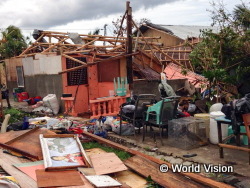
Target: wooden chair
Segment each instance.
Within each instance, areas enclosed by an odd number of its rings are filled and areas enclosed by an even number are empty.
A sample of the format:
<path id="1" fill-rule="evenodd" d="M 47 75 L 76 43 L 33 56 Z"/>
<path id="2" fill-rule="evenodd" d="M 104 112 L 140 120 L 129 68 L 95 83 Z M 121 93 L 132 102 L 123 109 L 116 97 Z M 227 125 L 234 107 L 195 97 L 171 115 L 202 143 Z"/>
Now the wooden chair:
<path id="1" fill-rule="evenodd" d="M 246 134 L 248 138 L 248 144 L 249 152 L 248 150 L 249 156 L 249 165 L 250 163 L 250 113 L 246 114 L 243 114 L 242 116 L 244 124 L 246 130 Z"/>

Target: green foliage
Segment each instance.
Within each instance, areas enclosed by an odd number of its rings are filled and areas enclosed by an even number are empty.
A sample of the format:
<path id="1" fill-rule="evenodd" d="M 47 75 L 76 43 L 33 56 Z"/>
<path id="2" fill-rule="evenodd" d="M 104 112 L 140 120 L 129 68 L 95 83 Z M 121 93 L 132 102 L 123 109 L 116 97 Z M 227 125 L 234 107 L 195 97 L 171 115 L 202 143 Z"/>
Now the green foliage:
<path id="1" fill-rule="evenodd" d="M 119 150 L 114 148 L 102 145 L 97 142 L 86 142 L 88 143 L 84 143 L 82 144 L 84 149 L 99 148 L 100 148 L 105 151 L 108 152 L 114 152 L 121 160 L 125 160 L 131 157 L 132 156 L 128 153 L 124 151 Z"/>
<path id="2" fill-rule="evenodd" d="M 249 31 L 250 10 L 244 5 L 237 5 L 234 14 L 227 13 L 224 7 L 220 4 L 218 9 L 214 3 L 213 5 L 215 10 L 211 11 L 213 21 L 212 26 L 217 26 L 220 30 L 216 33 L 211 30 L 203 30 L 201 38 L 203 39 L 194 49 L 190 55 L 190 59 L 194 67 L 197 72 L 203 75 L 208 79 L 211 84 L 211 87 L 215 87 L 218 83 L 235 84 L 239 84 L 243 82 L 243 78 L 250 73 L 250 29 Z"/>
<path id="3" fill-rule="evenodd" d="M 10 114 L 11 116 L 9 122 L 9 124 L 20 121 L 23 121 L 23 117 L 25 116 L 25 113 L 21 111 L 14 108 L 10 108 L 9 110 L 8 108 L 4 110 L 4 114 Z"/>
<path id="4" fill-rule="evenodd" d="M 161 188 L 163 187 L 159 185 L 152 180 L 151 176 L 149 176 L 146 178 L 147 184 L 146 188 Z"/>
<path id="5" fill-rule="evenodd" d="M 24 112 L 20 110 L 13 108 L 7 108 L 5 109 L 4 110 L 4 114 L 10 114 L 11 116 L 9 122 L 9 124 L 16 122 L 23 121 L 23 119 L 25 116 L 31 118 L 37 117 L 33 115 L 34 114 Z"/>
<path id="6" fill-rule="evenodd" d="M 3 59 L 12 57 L 20 55 L 22 51 L 26 48 L 27 48 L 26 40 L 24 36 L 22 34 L 20 29 L 19 28 L 12 25 L 11 25 L 5 29 L 5 30 L 1 32 L 2 36 L 2 41 L 3 41 L 0 46 L 0 50 L 1 58 L 3 58 Z"/>
<path id="7" fill-rule="evenodd" d="M 237 5 L 235 9 L 234 10 L 234 14 L 236 21 L 237 19 L 239 23 L 242 27 L 243 26 L 244 29 L 249 29 L 250 27 L 250 10 L 243 4 L 241 5 Z"/>

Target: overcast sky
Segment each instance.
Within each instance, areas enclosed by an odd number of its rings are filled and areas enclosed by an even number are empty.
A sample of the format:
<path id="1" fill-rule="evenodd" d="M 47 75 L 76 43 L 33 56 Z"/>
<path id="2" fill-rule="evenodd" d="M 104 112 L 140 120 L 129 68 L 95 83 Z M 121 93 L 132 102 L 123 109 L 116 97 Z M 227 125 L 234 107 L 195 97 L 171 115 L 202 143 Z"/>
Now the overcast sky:
<path id="1" fill-rule="evenodd" d="M 77 32 L 85 34 L 97 28 L 103 29 L 104 24 L 108 24 L 107 29 L 109 35 L 113 29 L 112 21 L 124 14 L 126 7 L 126 0 L 52 0 L 0 0 L 0 28 L 3 29 L 10 25 L 14 25 L 20 28 L 25 35 L 30 35 L 34 29 L 68 32 Z M 211 25 L 210 13 L 206 9 L 212 9 L 210 4 L 211 0 L 129 0 L 133 11 L 133 19 L 138 20 L 145 18 L 150 19 L 152 23 L 158 24 L 173 25 Z M 224 0 L 224 3 L 229 11 L 233 9 L 234 6 L 241 3 L 241 0 Z M 249 5 L 249 0 L 244 0 L 242 1 Z M 100 34 L 104 34 L 102 29 Z M 215 0 L 216 3 L 219 0 Z"/>

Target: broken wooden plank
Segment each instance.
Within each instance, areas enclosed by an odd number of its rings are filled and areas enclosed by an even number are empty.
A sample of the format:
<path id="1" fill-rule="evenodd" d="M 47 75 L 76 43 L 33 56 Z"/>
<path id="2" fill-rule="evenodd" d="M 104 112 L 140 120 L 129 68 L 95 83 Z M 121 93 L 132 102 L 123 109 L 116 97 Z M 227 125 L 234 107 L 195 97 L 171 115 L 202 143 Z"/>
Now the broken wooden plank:
<path id="1" fill-rule="evenodd" d="M 124 162 L 127 166 L 141 175 L 146 178 L 150 176 L 151 176 L 152 180 L 164 187 L 187 188 L 200 188 L 205 187 L 200 184 L 198 184 L 189 179 L 185 178 L 186 177 L 179 175 L 181 174 L 173 173 L 171 170 L 166 173 L 164 173 L 160 172 L 159 168 L 159 164 L 156 163 L 144 158 L 140 156 L 135 156 L 128 159 Z"/>
<path id="2" fill-rule="evenodd" d="M 65 54 L 62 54 L 62 56 L 63 56 L 74 61 L 79 63 L 85 66 L 87 66 L 87 63 L 77 59 L 73 57 L 69 56 Z"/>
<path id="3" fill-rule="evenodd" d="M 22 135 L 27 132 L 31 130 L 24 130 L 22 131 L 12 131 L 4 133 L 1 133 L 0 136 L 0 143 L 5 143 L 21 135 Z"/>
<path id="4" fill-rule="evenodd" d="M 102 154 L 91 155 L 90 158 L 94 169 L 96 174 L 99 175 L 109 174 L 122 171 L 127 170 L 127 168 L 123 163 L 116 155 L 115 153 L 100 153 Z"/>
<path id="5" fill-rule="evenodd" d="M 22 162 L 21 161 L 20 158 L 15 157 L 8 154 L 3 153 L 3 151 L 4 150 L 0 149 L 0 165 L 5 171 L 16 179 L 20 186 L 25 188 L 32 187 L 37 187 L 37 185 L 35 181 L 30 177 L 25 174 L 13 166 L 14 164 L 18 164 Z"/>
<path id="6" fill-rule="evenodd" d="M 84 183 L 80 176 L 80 173 L 77 171 L 70 170 L 66 171 L 60 171 L 48 172 L 44 170 L 36 170 L 37 182 L 38 187 L 48 187 L 73 186 L 77 186 L 84 185 Z"/>
<path id="7" fill-rule="evenodd" d="M 72 68 L 59 72 L 57 73 L 60 74 L 65 73 L 80 69 L 86 67 L 87 65 L 91 65 L 103 62 L 108 61 L 119 59 L 123 58 L 121 57 L 133 56 L 138 54 L 140 52 L 134 52 L 136 53 L 128 54 L 122 53 L 115 56 L 114 56 L 104 59 L 91 63 L 89 63 L 86 65 L 82 65 Z"/>
<path id="8" fill-rule="evenodd" d="M 129 170 L 118 172 L 111 176 L 116 179 L 121 183 L 124 185 L 125 184 L 131 187 L 143 188 L 146 187 L 147 182 L 145 178 L 144 178 L 138 174 L 128 169 Z M 89 157 L 92 155 L 94 155 L 102 153 L 106 153 L 105 151 L 99 148 L 94 148 L 86 150 L 86 152 Z M 95 175 L 95 173 L 93 169 L 89 168 L 79 168 L 77 169 L 85 175 Z"/>
<path id="9" fill-rule="evenodd" d="M 5 142 L 5 144 L 10 145 L 10 144 L 23 138 L 26 136 L 27 136 L 36 131 L 40 128 L 38 127 L 35 128 L 30 130 L 29 130 L 26 132 L 25 132 L 22 134 L 12 139 L 7 142 Z"/>
<path id="10" fill-rule="evenodd" d="M 10 140 L 9 140 L 5 143 L 0 143 L 0 147 L 19 153 L 29 158 L 39 160 L 43 159 L 42 151 L 40 143 L 39 136 L 41 134 L 54 134 L 55 136 L 55 133 L 49 130 L 45 129 L 36 128 L 31 130 L 30 130 Z M 6 133 L 5 133 L 3 134 L 8 134 Z"/>
<path id="11" fill-rule="evenodd" d="M 167 164 L 169 168 L 171 168 L 171 163 L 164 161 L 137 151 L 124 146 L 106 139 L 102 138 L 98 136 L 87 132 L 83 132 L 82 134 L 95 140 L 100 143 L 102 143 L 112 147 L 118 149 L 125 151 L 133 155 L 137 155 L 149 160 L 150 160 L 158 164 Z M 227 184 L 220 182 L 218 182 L 214 180 L 201 175 L 196 173 L 179 173 L 181 174 L 188 177 L 193 180 L 208 186 L 215 188 L 233 188 L 233 187 Z"/>
<path id="12" fill-rule="evenodd" d="M 239 150 L 243 151 L 248 152 L 250 153 L 250 148 L 241 147 L 227 144 L 218 144 L 220 148 L 221 147 L 231 149 Z"/>

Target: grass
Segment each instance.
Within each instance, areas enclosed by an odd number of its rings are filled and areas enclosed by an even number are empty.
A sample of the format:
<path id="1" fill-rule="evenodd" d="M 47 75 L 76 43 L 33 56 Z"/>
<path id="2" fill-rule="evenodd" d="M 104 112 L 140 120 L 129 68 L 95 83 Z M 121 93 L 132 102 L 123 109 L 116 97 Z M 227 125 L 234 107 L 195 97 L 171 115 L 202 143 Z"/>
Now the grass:
<path id="1" fill-rule="evenodd" d="M 30 117 L 31 115 L 31 114 L 23 112 L 23 111 L 13 108 L 7 108 L 5 109 L 4 110 L 4 114 L 10 114 L 11 116 L 9 122 L 9 124 L 17 122 L 23 121 L 23 118 L 26 116 Z"/>
<path id="2" fill-rule="evenodd" d="M 26 114 L 23 112 L 14 108 L 9 108 L 11 109 L 6 108 L 4 111 L 4 114 L 10 114 L 11 116 L 9 122 L 10 124 L 15 122 L 22 121 L 23 121 L 23 118 Z"/>
<path id="3" fill-rule="evenodd" d="M 131 157 L 131 155 L 127 152 L 110 147 L 106 146 L 105 146 L 97 142 L 86 142 L 88 143 L 84 143 L 82 144 L 84 149 L 100 148 L 101 149 L 107 152 L 114 152 L 121 160 L 125 160 Z"/>

